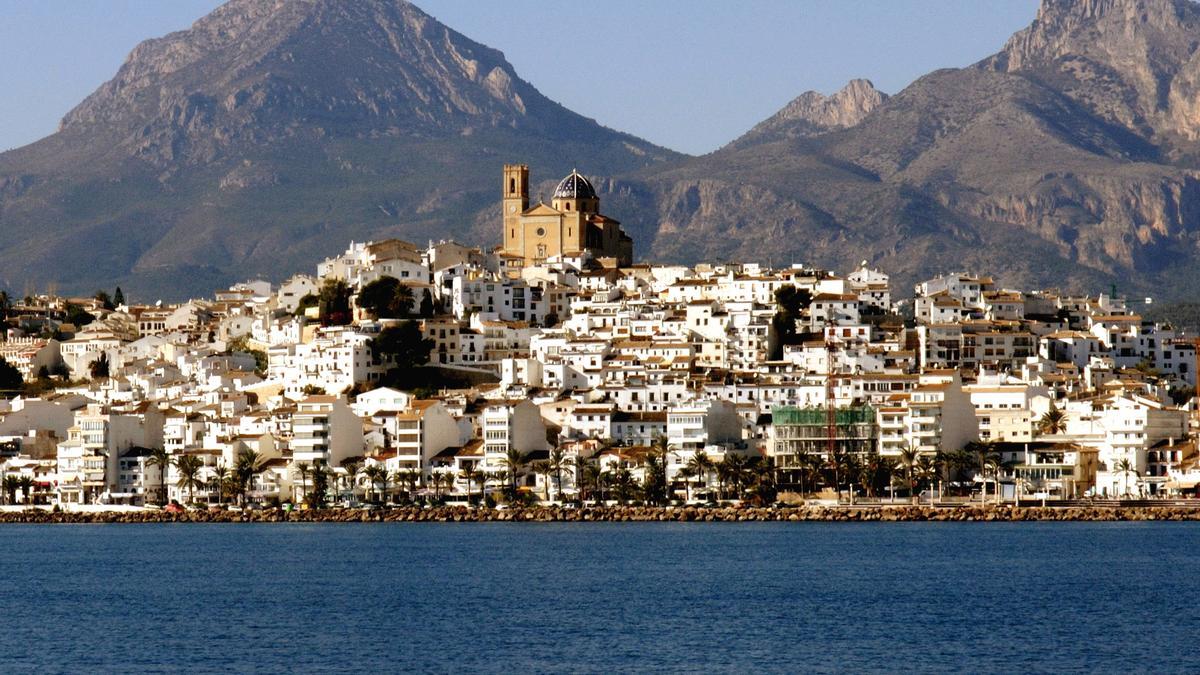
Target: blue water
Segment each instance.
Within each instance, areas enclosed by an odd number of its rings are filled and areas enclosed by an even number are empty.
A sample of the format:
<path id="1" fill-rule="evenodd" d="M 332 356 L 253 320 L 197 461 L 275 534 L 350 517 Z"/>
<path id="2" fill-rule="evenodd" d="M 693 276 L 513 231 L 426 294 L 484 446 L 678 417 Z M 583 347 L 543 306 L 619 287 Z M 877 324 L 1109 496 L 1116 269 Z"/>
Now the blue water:
<path id="1" fill-rule="evenodd" d="M 1200 523 L 629 524 L 497 524 L 0 526 L 0 672 L 135 672 L 172 670 L 240 672 L 341 672 L 908 671 L 1033 672 L 1200 671 L 1200 570 Z"/>

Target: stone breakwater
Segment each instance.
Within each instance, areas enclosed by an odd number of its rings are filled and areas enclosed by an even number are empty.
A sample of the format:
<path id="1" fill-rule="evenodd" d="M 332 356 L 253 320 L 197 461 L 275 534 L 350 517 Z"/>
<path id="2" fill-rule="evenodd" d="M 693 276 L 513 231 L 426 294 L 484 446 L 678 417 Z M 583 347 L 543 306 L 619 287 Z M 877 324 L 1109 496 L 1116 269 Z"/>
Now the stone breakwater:
<path id="1" fill-rule="evenodd" d="M 25 511 L 0 513 L 0 523 L 93 524 L 116 523 L 274 523 L 451 522 L 839 522 L 885 522 L 1092 521 L 1171 521 L 1200 520 L 1200 509 L 1175 506 L 1151 507 L 996 507 L 967 506 L 939 508 L 908 506 L 859 507 L 670 507 L 607 506 L 582 508 L 538 507 L 499 510 L 458 507 L 417 508 L 405 507 L 382 510 L 341 509 L 284 512 L 279 510 L 241 512 L 227 511 L 200 511 L 177 513 L 158 511 L 72 513 L 30 509 Z"/>

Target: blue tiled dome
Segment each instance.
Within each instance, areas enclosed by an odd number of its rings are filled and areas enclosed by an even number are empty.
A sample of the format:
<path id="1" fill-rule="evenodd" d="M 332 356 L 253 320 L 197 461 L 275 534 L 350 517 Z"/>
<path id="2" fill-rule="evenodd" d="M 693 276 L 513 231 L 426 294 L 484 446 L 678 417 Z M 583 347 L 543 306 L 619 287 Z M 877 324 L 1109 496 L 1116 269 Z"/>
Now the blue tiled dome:
<path id="1" fill-rule="evenodd" d="M 596 199 L 596 194 L 594 188 L 588 180 L 574 169 L 570 174 L 561 181 L 555 189 L 553 197 L 556 199 L 562 198 L 581 199 Z"/>

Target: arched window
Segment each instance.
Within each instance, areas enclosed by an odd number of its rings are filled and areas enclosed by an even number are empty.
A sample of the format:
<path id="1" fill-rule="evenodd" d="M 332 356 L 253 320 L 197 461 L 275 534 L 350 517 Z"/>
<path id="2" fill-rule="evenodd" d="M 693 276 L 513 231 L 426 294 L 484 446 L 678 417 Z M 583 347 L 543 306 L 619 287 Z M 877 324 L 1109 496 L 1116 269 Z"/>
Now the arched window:
<path id="1" fill-rule="evenodd" d="M 515 183 L 515 178 L 510 178 L 509 191 L 510 193 L 514 193 L 516 192 Z"/>

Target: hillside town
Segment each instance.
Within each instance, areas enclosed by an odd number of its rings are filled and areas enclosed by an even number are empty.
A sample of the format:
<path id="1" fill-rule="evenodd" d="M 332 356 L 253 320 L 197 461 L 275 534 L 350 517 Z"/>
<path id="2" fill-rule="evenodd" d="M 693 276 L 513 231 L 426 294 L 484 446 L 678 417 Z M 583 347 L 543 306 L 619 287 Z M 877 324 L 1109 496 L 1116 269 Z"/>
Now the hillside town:
<path id="1" fill-rule="evenodd" d="M 631 502 L 653 503 L 806 500 L 834 503 L 1109 499 L 1195 496 L 1200 470 L 1195 434 L 1196 338 L 1139 317 L 1137 305 L 1110 292 L 1091 296 L 1003 288 L 985 274 L 950 273 L 916 284 L 911 295 L 866 262 L 845 271 L 742 263 L 683 265 L 633 263 L 633 242 L 616 220 L 601 214 L 595 188 L 574 170 L 558 184 L 549 203 L 531 203 L 529 167 L 508 164 L 502 178 L 503 244 L 489 251 L 445 240 L 421 245 L 395 239 L 360 243 L 279 284 L 255 279 L 184 303 L 138 304 L 117 291 L 80 299 L 47 294 L 0 298 L 0 493 L 9 505 L 292 505 L 299 507 L 398 503 Z"/>

